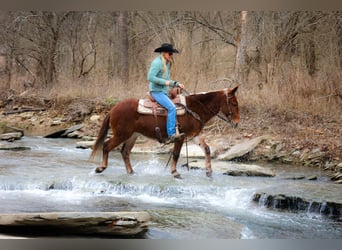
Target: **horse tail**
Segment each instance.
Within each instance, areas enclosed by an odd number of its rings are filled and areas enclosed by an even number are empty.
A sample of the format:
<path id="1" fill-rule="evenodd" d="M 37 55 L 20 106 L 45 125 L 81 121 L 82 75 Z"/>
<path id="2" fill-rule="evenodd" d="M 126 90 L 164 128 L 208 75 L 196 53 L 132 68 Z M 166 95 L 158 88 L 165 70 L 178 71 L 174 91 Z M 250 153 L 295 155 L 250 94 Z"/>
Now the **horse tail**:
<path id="1" fill-rule="evenodd" d="M 90 160 L 93 160 L 103 149 L 103 145 L 105 140 L 107 136 L 108 131 L 110 126 L 110 114 L 108 113 L 105 118 L 103 122 L 97 138 L 95 144 L 93 145 L 92 152 L 90 156 Z"/>

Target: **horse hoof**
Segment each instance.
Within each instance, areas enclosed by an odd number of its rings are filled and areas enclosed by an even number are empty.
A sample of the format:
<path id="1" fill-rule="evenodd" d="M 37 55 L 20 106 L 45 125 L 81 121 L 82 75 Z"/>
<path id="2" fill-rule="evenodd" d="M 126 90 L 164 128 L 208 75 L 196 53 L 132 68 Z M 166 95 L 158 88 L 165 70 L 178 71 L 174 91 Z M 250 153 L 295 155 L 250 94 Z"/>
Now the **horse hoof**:
<path id="1" fill-rule="evenodd" d="M 176 179 L 183 179 L 179 173 L 178 172 L 177 174 L 172 176 Z"/>
<path id="2" fill-rule="evenodd" d="M 206 172 L 206 176 L 210 178 L 212 177 L 212 172 Z"/>
<path id="3" fill-rule="evenodd" d="M 97 167 L 95 170 L 96 173 L 100 173 L 104 171 L 106 168 L 102 167 Z"/>

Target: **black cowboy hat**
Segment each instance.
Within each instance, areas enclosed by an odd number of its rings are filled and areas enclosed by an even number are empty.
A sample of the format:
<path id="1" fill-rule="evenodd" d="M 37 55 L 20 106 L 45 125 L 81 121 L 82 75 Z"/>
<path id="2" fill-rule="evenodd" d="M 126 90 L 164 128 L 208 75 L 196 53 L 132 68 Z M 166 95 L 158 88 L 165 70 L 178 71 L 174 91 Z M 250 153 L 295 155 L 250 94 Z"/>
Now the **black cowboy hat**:
<path id="1" fill-rule="evenodd" d="M 176 49 L 172 47 L 174 46 L 171 44 L 165 43 L 161 45 L 162 46 L 154 50 L 154 52 L 165 52 L 178 53 L 180 52 Z"/>

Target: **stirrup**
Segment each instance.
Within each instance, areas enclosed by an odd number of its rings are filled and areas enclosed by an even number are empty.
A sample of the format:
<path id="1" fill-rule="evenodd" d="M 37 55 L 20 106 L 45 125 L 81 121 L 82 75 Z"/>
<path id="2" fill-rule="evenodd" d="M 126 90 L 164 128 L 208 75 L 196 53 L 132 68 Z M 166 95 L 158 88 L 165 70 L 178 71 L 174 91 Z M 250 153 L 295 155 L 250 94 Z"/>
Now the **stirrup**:
<path id="1" fill-rule="evenodd" d="M 176 142 L 180 140 L 184 137 L 185 134 L 183 133 L 178 133 L 180 134 L 175 134 L 170 137 L 168 141 L 165 142 L 165 144 L 168 144 Z"/>

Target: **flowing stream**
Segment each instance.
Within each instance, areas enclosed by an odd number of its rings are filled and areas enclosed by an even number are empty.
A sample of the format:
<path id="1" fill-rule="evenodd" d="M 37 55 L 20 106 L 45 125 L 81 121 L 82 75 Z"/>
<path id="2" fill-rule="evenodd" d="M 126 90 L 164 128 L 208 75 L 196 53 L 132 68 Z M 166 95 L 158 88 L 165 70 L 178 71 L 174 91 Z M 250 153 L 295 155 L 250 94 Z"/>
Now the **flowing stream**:
<path id="1" fill-rule="evenodd" d="M 172 179 L 169 169 L 165 166 L 169 156 L 150 154 L 132 154 L 132 165 L 137 174 L 130 176 L 126 174 L 124 164 L 119 153 L 114 151 L 110 155 L 109 166 L 102 174 L 95 174 L 94 170 L 97 164 L 88 161 L 90 150 L 78 149 L 74 139 L 47 139 L 39 137 L 23 137 L 20 141 L 16 141 L 9 145 L 30 147 L 30 150 L 16 151 L 0 151 L 0 213 L 72 211 L 148 211 L 152 217 L 145 237 L 151 239 L 195 239 L 232 238 L 232 222 L 242 227 L 237 229 L 241 238 L 274 239 L 321 239 L 342 238 L 342 222 L 330 219 L 318 213 L 300 212 L 296 213 L 269 209 L 252 202 L 254 192 L 271 190 L 277 193 L 303 195 L 312 200 L 333 200 L 342 201 L 341 185 L 333 184 L 318 170 L 286 166 L 266 166 L 276 170 L 276 177 L 235 177 L 214 173 L 212 179 L 206 178 L 204 170 L 188 170 L 179 166 L 186 161 L 181 158 L 178 168 L 183 180 Z M 290 180 L 283 177 L 301 174 L 319 176 L 317 181 L 301 180 Z"/>

